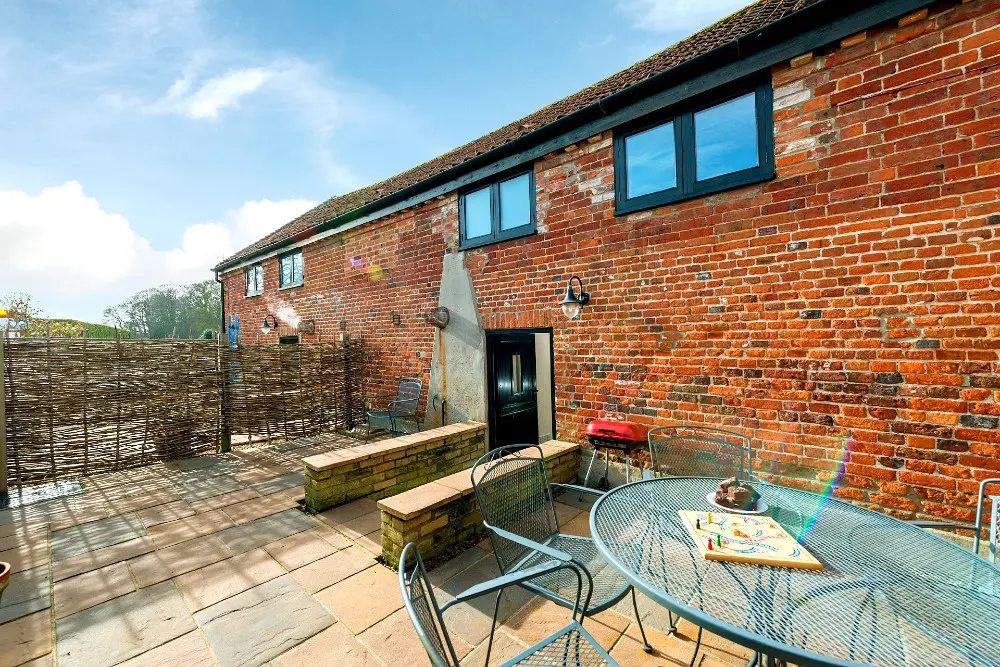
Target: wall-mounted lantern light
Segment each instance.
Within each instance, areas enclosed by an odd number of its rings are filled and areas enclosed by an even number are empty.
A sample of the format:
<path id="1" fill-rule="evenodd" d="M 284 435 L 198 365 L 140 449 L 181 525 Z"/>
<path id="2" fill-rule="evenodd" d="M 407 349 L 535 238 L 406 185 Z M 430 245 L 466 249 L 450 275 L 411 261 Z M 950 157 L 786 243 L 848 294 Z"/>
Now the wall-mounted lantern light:
<path id="1" fill-rule="evenodd" d="M 269 334 L 273 330 L 278 330 L 278 324 L 275 316 L 271 315 L 266 315 L 260 328 L 261 332 L 265 335 Z"/>
<path id="2" fill-rule="evenodd" d="M 583 288 L 582 282 L 579 277 L 574 275 L 569 280 L 564 298 L 560 303 L 564 313 L 569 320 L 576 320 L 580 318 L 582 312 L 583 306 L 589 302 L 590 296 Z M 574 292 L 573 283 L 574 278 L 577 282 L 580 290 L 579 296 Z"/>
<path id="3" fill-rule="evenodd" d="M 397 312 L 393 311 L 391 314 L 392 321 L 395 326 L 400 326 L 402 322 L 401 321 L 401 315 Z"/>

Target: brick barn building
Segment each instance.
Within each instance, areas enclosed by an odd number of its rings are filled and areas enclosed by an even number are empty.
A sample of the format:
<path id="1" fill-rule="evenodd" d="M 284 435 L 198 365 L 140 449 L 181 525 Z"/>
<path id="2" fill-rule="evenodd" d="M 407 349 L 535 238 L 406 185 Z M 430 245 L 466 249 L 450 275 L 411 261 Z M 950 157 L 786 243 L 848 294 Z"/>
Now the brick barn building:
<path id="1" fill-rule="evenodd" d="M 1000 464 L 1000 0 L 920 1 L 762 0 L 623 71 L 407 172 L 321 204 L 215 267 L 223 284 L 226 315 L 240 316 L 244 341 L 253 340 L 264 316 L 278 315 L 281 336 L 297 336 L 300 344 L 360 335 L 381 352 L 379 369 L 388 388 L 401 376 L 423 379 L 427 425 L 471 419 L 488 422 L 491 443 L 582 440 L 585 424 L 598 416 L 653 425 L 688 421 L 730 427 L 751 435 L 762 475 L 818 491 L 836 481 L 835 495 L 895 514 L 971 518 L 977 479 L 996 475 Z M 590 294 L 577 319 L 569 319 L 560 306 L 572 276 L 572 292 Z M 443 305 L 451 316 L 443 330 L 431 325 L 428 315 Z M 315 327 L 292 328 L 291 310 Z"/>

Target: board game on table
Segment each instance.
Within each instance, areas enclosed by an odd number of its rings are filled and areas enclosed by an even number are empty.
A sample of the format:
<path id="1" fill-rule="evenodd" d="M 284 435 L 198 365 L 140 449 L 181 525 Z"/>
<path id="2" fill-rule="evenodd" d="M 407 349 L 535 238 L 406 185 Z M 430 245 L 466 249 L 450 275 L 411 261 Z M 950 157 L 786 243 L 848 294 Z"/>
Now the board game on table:
<path id="1" fill-rule="evenodd" d="M 822 570 L 824 565 L 793 538 L 772 518 L 762 515 L 746 515 L 685 510 L 678 510 L 680 517 L 703 557 L 708 560 L 814 570 Z"/>

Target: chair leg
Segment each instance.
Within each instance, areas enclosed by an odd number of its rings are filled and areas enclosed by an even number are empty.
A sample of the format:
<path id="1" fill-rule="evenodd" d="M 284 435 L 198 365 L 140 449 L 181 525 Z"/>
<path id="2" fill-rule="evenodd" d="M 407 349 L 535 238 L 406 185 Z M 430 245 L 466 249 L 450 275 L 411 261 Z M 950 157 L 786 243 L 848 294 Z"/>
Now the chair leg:
<path id="1" fill-rule="evenodd" d="M 652 648 L 647 639 L 638 609 L 634 586 L 631 591 L 632 602 L 636 620 L 642 637 L 642 647 L 645 652 L 650 653 L 652 652 Z"/>
<path id="2" fill-rule="evenodd" d="M 760 663 L 762 655 L 758 652 L 755 652 L 754 654 L 748 662 L 746 667 L 757 667 Z M 762 664 L 760 667 L 764 667 Z"/>
<path id="3" fill-rule="evenodd" d="M 597 447 L 594 447 L 592 456 L 587 471 L 584 481 L 583 486 L 587 487 L 589 482 L 590 475 L 597 455 Z"/>
<path id="4" fill-rule="evenodd" d="M 668 608 L 667 613 L 668 613 L 669 629 L 669 634 L 676 633 L 677 629 L 677 623 L 674 619 L 672 612 Z"/>
<path id="5" fill-rule="evenodd" d="M 491 628 L 488 643 L 484 665 L 489 665 L 489 661 L 494 637 L 495 627 L 498 615 L 500 601 L 502 593 L 501 589 L 497 594 Z"/>
<path id="6" fill-rule="evenodd" d="M 703 629 L 699 625 L 697 637 L 696 644 L 689 667 L 694 667 L 700 647 L 702 636 Z"/>

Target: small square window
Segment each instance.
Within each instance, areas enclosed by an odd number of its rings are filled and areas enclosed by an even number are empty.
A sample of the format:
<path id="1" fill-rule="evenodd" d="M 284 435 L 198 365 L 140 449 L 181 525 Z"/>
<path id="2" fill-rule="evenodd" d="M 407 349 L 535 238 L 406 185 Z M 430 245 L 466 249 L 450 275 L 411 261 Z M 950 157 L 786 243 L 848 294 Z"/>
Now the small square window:
<path id="1" fill-rule="evenodd" d="M 460 221 L 460 248 L 476 247 L 532 234 L 535 230 L 535 196 L 533 171 L 526 171 L 476 188 L 460 195 L 459 215 Z"/>
<path id="2" fill-rule="evenodd" d="M 303 252 L 299 250 L 279 257 L 279 274 L 281 287 L 287 287 L 301 285 L 304 279 Z"/>
<path id="3" fill-rule="evenodd" d="M 758 166 L 759 162 L 758 147 L 757 117 L 754 92 L 694 113 L 694 125 L 696 180 L 700 181 Z"/>
<path id="4" fill-rule="evenodd" d="M 674 123 L 670 121 L 647 130 L 625 137 L 626 180 L 626 192 L 630 198 L 670 189 L 677 186 L 677 173 Z"/>
<path id="5" fill-rule="evenodd" d="M 616 131 L 614 139 L 615 195 L 616 214 L 630 213 L 774 178 L 774 153 L 772 93 L 769 79 L 760 79 L 752 87 L 746 83 L 740 88 L 730 88 L 709 101 L 705 99 L 662 112 Z"/>
<path id="6" fill-rule="evenodd" d="M 245 278 L 246 296 L 255 296 L 263 293 L 263 269 L 261 265 L 257 264 L 246 268 L 245 273 Z"/>

